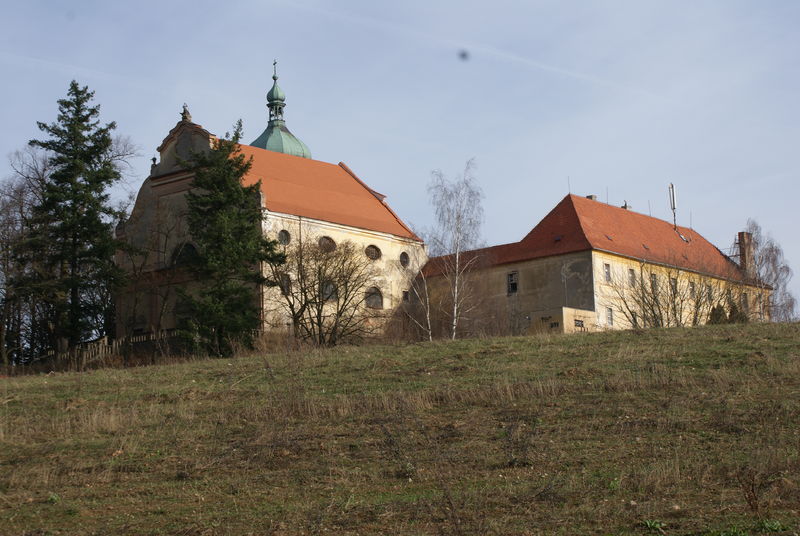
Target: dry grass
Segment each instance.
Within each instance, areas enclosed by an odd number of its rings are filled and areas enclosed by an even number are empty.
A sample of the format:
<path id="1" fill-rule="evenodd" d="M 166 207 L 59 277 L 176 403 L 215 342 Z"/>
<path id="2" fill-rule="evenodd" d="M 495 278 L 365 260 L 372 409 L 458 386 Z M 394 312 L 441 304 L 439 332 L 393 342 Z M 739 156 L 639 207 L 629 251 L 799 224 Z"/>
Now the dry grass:
<path id="1" fill-rule="evenodd" d="M 670 534 L 674 535 L 796 533 L 800 504 L 800 324 L 700 328 L 556 337 L 522 337 L 446 343 L 255 353 L 230 360 L 199 360 L 160 366 L 0 379 L 0 534 L 153 534 L 176 535 L 269 534 Z"/>

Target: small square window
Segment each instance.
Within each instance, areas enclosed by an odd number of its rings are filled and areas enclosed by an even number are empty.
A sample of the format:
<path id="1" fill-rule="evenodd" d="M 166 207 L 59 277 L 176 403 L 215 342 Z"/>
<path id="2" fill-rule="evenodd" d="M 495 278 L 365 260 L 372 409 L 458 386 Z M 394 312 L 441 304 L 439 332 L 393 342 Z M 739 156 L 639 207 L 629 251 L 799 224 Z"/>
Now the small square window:
<path id="1" fill-rule="evenodd" d="M 517 292 L 518 288 L 518 272 L 514 271 L 507 274 L 507 292 L 509 295 Z"/>
<path id="2" fill-rule="evenodd" d="M 581 319 L 574 319 L 574 326 L 579 328 L 583 328 L 584 326 L 584 321 Z"/>

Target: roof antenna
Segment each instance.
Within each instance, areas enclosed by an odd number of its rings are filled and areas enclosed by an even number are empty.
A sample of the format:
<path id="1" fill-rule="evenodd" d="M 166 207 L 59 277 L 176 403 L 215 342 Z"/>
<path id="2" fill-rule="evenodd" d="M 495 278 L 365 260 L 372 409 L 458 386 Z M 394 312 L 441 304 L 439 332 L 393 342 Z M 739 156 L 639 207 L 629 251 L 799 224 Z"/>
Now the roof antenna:
<path id="1" fill-rule="evenodd" d="M 606 188 L 606 204 L 610 203 L 609 202 L 609 190 L 607 186 Z"/>
<path id="2" fill-rule="evenodd" d="M 568 193 L 571 194 L 571 189 L 570 178 L 571 177 L 567 176 L 568 189 Z"/>
<path id="3" fill-rule="evenodd" d="M 673 222 L 674 228 L 677 232 L 676 213 L 676 200 L 675 189 L 673 183 L 670 183 L 668 188 L 669 192 L 670 205 L 673 215 Z"/>
<path id="4" fill-rule="evenodd" d="M 652 213 L 650 200 L 648 198 L 648 213 L 652 218 Z"/>
<path id="5" fill-rule="evenodd" d="M 692 218 L 692 212 L 690 208 L 690 229 L 693 229 Z"/>

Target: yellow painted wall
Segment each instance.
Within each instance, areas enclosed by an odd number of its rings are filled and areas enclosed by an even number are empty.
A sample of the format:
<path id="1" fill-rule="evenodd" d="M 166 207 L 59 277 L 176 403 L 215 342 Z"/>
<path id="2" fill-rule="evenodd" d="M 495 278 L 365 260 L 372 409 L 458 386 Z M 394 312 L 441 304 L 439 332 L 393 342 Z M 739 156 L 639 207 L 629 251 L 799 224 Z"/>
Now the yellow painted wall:
<path id="1" fill-rule="evenodd" d="M 632 313 L 636 313 L 640 322 L 643 316 L 640 310 L 643 295 L 638 285 L 645 284 L 645 293 L 662 296 L 662 307 L 672 309 L 663 313 L 666 325 L 686 325 L 707 323 L 711 305 L 720 304 L 727 308 L 728 296 L 754 321 L 766 320 L 759 310 L 759 294 L 764 305 L 769 298 L 768 291 L 754 287 L 672 267 L 648 263 L 600 251 L 592 251 L 594 273 L 594 293 L 596 297 L 598 324 L 602 329 L 627 329 L 632 327 Z M 633 270 L 637 285 L 631 285 L 629 270 Z M 656 276 L 654 293 L 650 277 Z M 711 292 L 711 299 L 704 298 L 709 288 Z M 694 283 L 694 293 L 689 287 Z"/>

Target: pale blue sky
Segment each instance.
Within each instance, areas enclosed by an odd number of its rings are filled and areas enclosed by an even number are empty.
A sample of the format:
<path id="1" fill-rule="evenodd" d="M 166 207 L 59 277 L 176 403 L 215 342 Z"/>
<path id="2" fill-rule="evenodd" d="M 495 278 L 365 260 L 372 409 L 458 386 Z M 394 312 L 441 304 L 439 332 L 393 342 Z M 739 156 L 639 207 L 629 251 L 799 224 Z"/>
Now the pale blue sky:
<path id="1" fill-rule="evenodd" d="M 485 238 L 489 245 L 518 240 L 567 193 L 567 176 L 574 194 L 593 194 L 620 206 L 625 199 L 638 211 L 670 220 L 666 186 L 673 181 L 678 193 L 680 224 L 692 226 L 725 251 L 751 216 L 780 241 L 794 270 L 800 271 L 800 236 L 798 232 L 800 111 L 800 1 L 651 1 L 645 0 L 492 2 L 256 1 L 29 1 L 3 1 L 0 34 L 2 123 L 0 152 L 3 157 L 39 135 L 35 122 L 55 120 L 57 102 L 73 78 L 95 90 L 104 120 L 117 120 L 119 133 L 130 136 L 141 149 L 129 187 L 135 189 L 146 176 L 155 148 L 177 120 L 182 102 L 188 102 L 195 121 L 220 135 L 241 117 L 247 143 L 266 126 L 265 94 L 271 84 L 271 62 L 277 57 L 281 85 L 287 95 L 286 120 L 291 130 L 308 145 L 317 160 L 347 163 L 367 184 L 384 193 L 400 217 L 418 226 L 432 222 L 424 188 L 434 167 L 455 175 L 468 158 L 476 157 L 478 179 L 485 192 Z M 468 61 L 458 59 L 461 48 L 470 52 Z M 800 295 L 800 274 L 791 286 Z"/>

